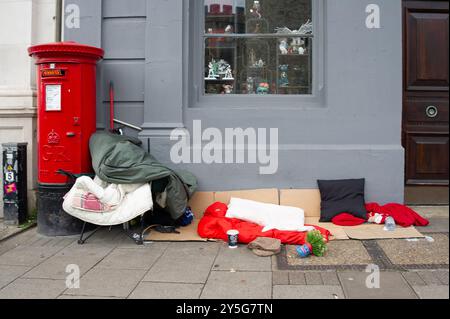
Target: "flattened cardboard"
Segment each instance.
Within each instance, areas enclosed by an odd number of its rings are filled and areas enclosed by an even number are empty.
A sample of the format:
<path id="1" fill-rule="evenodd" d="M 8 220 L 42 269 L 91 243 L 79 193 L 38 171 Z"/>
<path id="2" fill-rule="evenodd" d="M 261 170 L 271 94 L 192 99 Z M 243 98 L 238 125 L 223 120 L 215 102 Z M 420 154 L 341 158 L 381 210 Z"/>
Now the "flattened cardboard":
<path id="1" fill-rule="evenodd" d="M 245 190 L 241 191 L 219 192 L 215 192 L 215 202 L 223 202 L 221 203 L 229 204 L 231 198 L 234 197 L 242 199 L 257 201 L 262 203 L 279 205 L 279 194 L 278 189 L 261 189 L 259 190 Z"/>
<path id="2" fill-rule="evenodd" d="M 321 211 L 321 197 L 319 189 L 292 189 L 290 190 L 280 190 L 280 206 L 288 206 L 300 208 L 305 211 L 305 217 L 320 217 Z"/>
<path id="3" fill-rule="evenodd" d="M 194 213 L 194 214 L 197 219 L 201 219 L 206 209 L 215 202 L 214 197 L 214 192 L 197 192 L 197 194 L 196 192 L 191 200 L 190 199 L 189 205 Z"/>
<path id="4" fill-rule="evenodd" d="M 405 228 L 399 227 L 393 232 L 384 231 L 384 225 L 367 224 L 351 227 L 346 227 L 335 225 L 332 223 L 320 223 L 319 218 L 309 217 L 305 219 L 305 223 L 321 227 L 330 231 L 333 235 L 331 240 L 347 240 L 351 239 L 356 240 L 364 240 L 387 239 L 398 239 L 421 238 L 426 237 L 422 234 L 414 227 Z"/>
<path id="5" fill-rule="evenodd" d="M 189 204 L 194 214 L 195 218 L 192 224 L 186 227 L 181 227 L 177 230 L 181 234 L 167 234 L 159 233 L 155 231 L 151 231 L 149 235 L 146 238 L 147 241 L 164 242 L 205 242 L 209 240 L 200 237 L 197 232 L 198 225 L 200 221 L 203 216 L 205 211 L 210 205 L 214 203 L 214 192 L 197 192 L 190 201 Z"/>
<path id="6" fill-rule="evenodd" d="M 305 220 L 305 224 L 316 226 L 326 229 L 331 232 L 332 236 L 329 240 L 349 240 L 349 238 L 346 233 L 343 227 L 335 225 L 331 223 L 320 223 L 319 221 L 320 217 L 306 217 Z"/>
<path id="7" fill-rule="evenodd" d="M 180 234 L 163 234 L 153 231 L 147 236 L 147 240 L 152 241 L 166 241 L 181 242 L 185 241 L 204 242 L 209 241 L 200 237 L 197 232 L 198 224 L 203 215 L 206 208 L 215 202 L 221 202 L 228 204 L 232 197 L 257 201 L 264 203 L 302 208 L 305 212 L 305 223 L 311 225 L 318 226 L 328 230 L 332 233 L 331 240 L 347 240 L 351 239 L 358 240 L 391 239 L 425 238 L 415 227 L 405 228 L 399 227 L 393 232 L 387 232 L 383 230 L 384 226 L 371 224 L 366 224 L 354 227 L 344 227 L 335 225 L 331 223 L 320 223 L 320 193 L 318 189 L 313 189 L 281 190 L 280 192 L 276 189 L 261 189 L 259 190 L 252 190 L 221 192 L 199 192 L 195 194 L 190 203 L 195 215 L 195 220 L 190 226 L 179 229 Z"/>
<path id="8" fill-rule="evenodd" d="M 353 227 L 345 227 L 345 231 L 349 238 L 356 240 L 364 240 L 387 239 L 399 239 L 420 238 L 424 238 L 426 237 L 422 234 L 414 227 L 405 228 L 401 227 L 397 227 L 395 231 L 390 232 L 384 230 L 384 225 L 364 224 L 359 226 Z"/>

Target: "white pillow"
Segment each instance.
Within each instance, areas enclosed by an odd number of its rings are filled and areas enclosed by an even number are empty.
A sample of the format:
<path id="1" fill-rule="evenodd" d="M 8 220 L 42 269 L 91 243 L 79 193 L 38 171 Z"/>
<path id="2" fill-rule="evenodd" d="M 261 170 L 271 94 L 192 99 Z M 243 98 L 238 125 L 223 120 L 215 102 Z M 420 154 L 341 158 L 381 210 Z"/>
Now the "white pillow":
<path id="1" fill-rule="evenodd" d="M 293 231 L 304 232 L 314 230 L 314 227 L 306 227 L 304 224 L 304 210 L 299 208 L 262 203 L 254 201 L 235 198 L 231 198 L 226 217 L 229 218 L 234 218 L 264 226 L 263 232 L 275 229 L 282 231 Z"/>

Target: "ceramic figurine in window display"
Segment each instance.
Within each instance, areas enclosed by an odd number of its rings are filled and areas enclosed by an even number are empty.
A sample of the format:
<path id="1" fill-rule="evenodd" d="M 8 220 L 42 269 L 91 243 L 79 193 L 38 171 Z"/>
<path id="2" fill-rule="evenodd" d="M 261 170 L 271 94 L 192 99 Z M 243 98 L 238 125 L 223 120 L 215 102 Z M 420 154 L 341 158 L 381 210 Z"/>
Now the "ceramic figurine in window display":
<path id="1" fill-rule="evenodd" d="M 232 94 L 233 92 L 233 85 L 223 85 L 223 94 Z"/>
<path id="2" fill-rule="evenodd" d="M 289 46 L 288 43 L 287 39 L 282 39 L 280 40 L 279 49 L 282 55 L 287 55 L 288 53 Z"/>
<path id="3" fill-rule="evenodd" d="M 253 66 L 256 68 L 264 68 L 266 64 L 265 63 L 262 59 L 259 59 Z"/>
<path id="4" fill-rule="evenodd" d="M 301 38 L 292 38 L 291 46 L 293 55 L 294 54 L 303 54 L 305 53 L 300 53 L 300 49 L 304 44 L 305 43 L 303 39 Z"/>
<path id="5" fill-rule="evenodd" d="M 262 83 L 259 83 L 257 90 L 257 94 L 259 94 L 264 95 L 269 94 L 269 83 L 265 82 L 260 82 Z"/>
<path id="6" fill-rule="evenodd" d="M 225 71 L 225 76 L 224 74 L 223 80 L 234 80 L 233 73 L 232 75 L 232 70 L 230 65 L 228 65 Z"/>
<path id="7" fill-rule="evenodd" d="M 289 82 L 288 75 L 289 65 L 281 65 L 279 66 L 281 74 L 280 72 L 279 86 L 281 87 L 285 87 L 289 86 Z"/>
<path id="8" fill-rule="evenodd" d="M 220 77 L 218 74 L 218 66 L 215 60 L 214 59 L 208 64 L 209 70 L 208 77 L 204 79 L 209 80 L 216 80 Z"/>
<path id="9" fill-rule="evenodd" d="M 229 63 L 223 59 L 222 59 L 217 62 L 214 60 L 210 63 L 209 70 L 209 76 L 205 79 L 210 80 L 222 78 L 224 80 L 234 80 L 231 67 Z"/>
<path id="10" fill-rule="evenodd" d="M 261 10 L 261 6 L 260 1 L 254 1 L 253 6 L 250 10 L 250 12 L 253 17 L 254 18 L 261 19 L 262 17 Z"/>
<path id="11" fill-rule="evenodd" d="M 303 55 L 306 54 L 306 49 L 302 46 L 298 48 L 298 53 L 299 55 Z"/>
<path id="12" fill-rule="evenodd" d="M 233 26 L 229 25 L 225 28 L 225 32 L 226 34 L 230 34 L 234 33 L 233 28 Z"/>

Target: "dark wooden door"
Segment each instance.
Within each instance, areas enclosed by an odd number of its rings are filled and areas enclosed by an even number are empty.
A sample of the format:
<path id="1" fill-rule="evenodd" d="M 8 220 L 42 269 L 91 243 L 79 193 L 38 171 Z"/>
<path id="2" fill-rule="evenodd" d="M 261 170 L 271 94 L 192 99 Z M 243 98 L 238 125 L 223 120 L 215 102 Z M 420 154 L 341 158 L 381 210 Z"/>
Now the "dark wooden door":
<path id="1" fill-rule="evenodd" d="M 403 124 L 403 144 L 406 150 L 406 185 L 449 185 L 449 40 L 449 1 L 409 1 L 403 0 L 404 49 L 404 101 Z"/>

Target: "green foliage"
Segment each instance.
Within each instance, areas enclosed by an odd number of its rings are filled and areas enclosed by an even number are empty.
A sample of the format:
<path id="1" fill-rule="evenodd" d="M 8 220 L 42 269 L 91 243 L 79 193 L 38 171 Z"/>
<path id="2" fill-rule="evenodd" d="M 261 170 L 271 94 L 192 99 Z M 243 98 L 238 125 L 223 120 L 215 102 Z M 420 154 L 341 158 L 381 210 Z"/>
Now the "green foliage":
<path id="1" fill-rule="evenodd" d="M 37 221 L 37 209 L 35 208 L 28 214 L 27 219 L 23 224 L 19 225 L 19 228 L 23 229 L 27 229 L 35 225 Z"/>
<path id="2" fill-rule="evenodd" d="M 307 242 L 310 243 L 313 248 L 313 254 L 318 257 L 323 257 L 328 249 L 327 244 L 320 231 L 316 230 L 314 230 L 307 233 Z"/>

